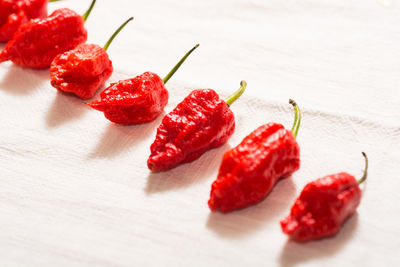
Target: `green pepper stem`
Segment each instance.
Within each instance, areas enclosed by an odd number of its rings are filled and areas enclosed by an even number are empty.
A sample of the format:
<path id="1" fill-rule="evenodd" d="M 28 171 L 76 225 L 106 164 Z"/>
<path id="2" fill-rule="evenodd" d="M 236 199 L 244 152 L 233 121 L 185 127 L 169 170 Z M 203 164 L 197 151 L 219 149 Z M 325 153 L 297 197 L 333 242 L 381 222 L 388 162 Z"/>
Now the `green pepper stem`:
<path id="1" fill-rule="evenodd" d="M 247 86 L 247 82 L 243 80 L 242 80 L 240 84 L 240 88 L 235 92 L 227 98 L 225 100 L 226 104 L 227 103 L 229 107 L 230 106 L 242 95 L 245 90 Z"/>
<path id="2" fill-rule="evenodd" d="M 105 50 L 107 50 L 112 42 L 119 33 L 130 21 L 134 19 L 135 18 L 131 17 L 123 23 L 113 34 L 106 43 L 103 48 Z"/>
<path id="3" fill-rule="evenodd" d="M 368 171 L 368 158 L 365 152 L 362 152 L 362 154 L 365 160 L 365 167 L 363 175 L 358 181 L 358 184 L 360 184 L 364 182 L 366 180 Z"/>
<path id="4" fill-rule="evenodd" d="M 199 44 L 196 44 L 191 50 L 187 52 L 184 56 L 174 67 L 165 77 L 163 80 L 164 84 L 166 84 L 170 78 L 171 78 L 184 62 L 187 58 L 195 49 L 199 47 Z"/>
<path id="5" fill-rule="evenodd" d="M 291 99 L 289 99 L 289 103 L 294 107 L 295 114 L 295 118 L 294 123 L 292 128 L 292 132 L 295 138 L 297 138 L 297 136 L 299 129 L 301 121 L 301 113 L 300 109 L 295 101 Z"/>
<path id="6" fill-rule="evenodd" d="M 82 16 L 84 21 L 86 21 L 90 14 L 96 2 L 96 0 L 92 0 L 91 4 L 87 11 L 82 15 L 84 16 Z"/>

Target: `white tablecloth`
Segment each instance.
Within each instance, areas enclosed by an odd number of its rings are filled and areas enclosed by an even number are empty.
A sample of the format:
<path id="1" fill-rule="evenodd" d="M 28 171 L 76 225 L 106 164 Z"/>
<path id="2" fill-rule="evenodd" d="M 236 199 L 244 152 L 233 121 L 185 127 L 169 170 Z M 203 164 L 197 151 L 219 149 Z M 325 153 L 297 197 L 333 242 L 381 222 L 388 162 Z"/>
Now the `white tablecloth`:
<path id="1" fill-rule="evenodd" d="M 161 117 L 152 123 L 129 127 L 112 124 L 77 98 L 59 93 L 49 85 L 48 72 L 22 69 L 5 62 L 0 65 L 0 266 L 297 266 L 394 266 L 399 264 L 400 204 L 399 155 L 400 141 L 400 2 L 393 0 L 353 0 L 349 1 L 317 0 L 300 1 L 290 0 L 206 0 L 198 1 L 156 0 L 151 1 L 105 0 L 98 2 L 87 23 L 90 42 L 103 44 L 116 27 L 131 15 L 136 19 L 120 34 L 108 51 L 116 70 L 109 82 L 134 76 L 145 71 L 152 71 L 164 76 L 183 54 L 196 43 L 202 44 L 168 83 L 171 98 L 165 112 L 171 111 L 193 88 L 213 88 L 224 97 L 238 88 L 241 79 L 248 81 L 248 91 L 231 107 L 236 116 L 237 129 L 228 144 L 207 153 L 198 160 L 165 173 L 151 174 L 146 167 L 146 160 Z M 293 113 L 288 103 L 289 98 L 296 99 L 303 112 L 303 119 L 298 138 L 302 155 L 302 168 L 289 179 L 280 182 L 264 201 L 258 205 L 226 215 L 210 212 L 207 203 L 211 184 L 215 178 L 222 155 L 230 147 L 236 146 L 251 130 L 269 121 L 281 122 L 291 128 Z M 326 174 L 344 171 L 360 176 L 364 167 L 360 151 L 366 151 L 370 159 L 370 172 L 360 207 L 335 238 L 301 244 L 290 241 L 281 232 L 279 220 L 288 214 L 290 206 L 305 184 Z M 90 1 L 66 0 L 50 4 L 50 9 L 67 6 L 83 14 Z"/>

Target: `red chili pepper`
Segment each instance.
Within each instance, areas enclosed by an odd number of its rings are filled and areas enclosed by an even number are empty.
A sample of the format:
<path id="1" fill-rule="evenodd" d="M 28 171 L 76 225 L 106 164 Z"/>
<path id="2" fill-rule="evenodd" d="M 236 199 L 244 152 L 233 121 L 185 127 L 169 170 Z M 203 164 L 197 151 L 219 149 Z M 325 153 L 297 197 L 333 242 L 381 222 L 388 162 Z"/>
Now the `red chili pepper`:
<path id="1" fill-rule="evenodd" d="M 297 199 L 291 209 L 290 215 L 280 222 L 283 232 L 287 234 L 294 240 L 301 242 L 333 236 L 338 232 L 345 221 L 356 211 L 361 199 L 361 192 L 359 185 L 367 178 L 368 160 L 366 154 L 362 152 L 365 159 L 365 168 L 363 177 L 357 181 L 355 177 L 349 174 L 344 172 L 331 175 L 320 178 L 306 185 Z"/>
<path id="2" fill-rule="evenodd" d="M 158 128 L 156 138 L 154 142 L 151 146 L 151 154 L 147 162 L 149 170 L 156 171 L 165 171 L 175 167 L 180 164 L 190 162 L 195 160 L 208 150 L 224 145 L 233 133 L 235 128 L 234 114 L 229 107 L 244 91 L 247 85 L 245 81 L 242 81 L 240 89 L 224 101 L 219 96 L 213 89 L 198 89 L 193 91 L 171 112 L 164 117 L 161 124 Z"/>
<path id="3" fill-rule="evenodd" d="M 100 94 L 101 99 L 88 104 L 95 109 L 104 112 L 105 117 L 112 122 L 125 125 L 138 124 L 152 121 L 161 114 L 168 101 L 168 92 L 165 86 L 167 82 L 183 63 L 186 59 L 199 45 L 198 44 L 185 54 L 185 55 L 163 80 L 155 73 L 146 72 L 134 78 L 120 81 L 116 83 L 113 83 Z"/>
<path id="4" fill-rule="evenodd" d="M 243 140 L 238 146 L 228 151 L 224 154 L 223 158 L 216 181 L 212 185 L 210 196 L 208 204 L 212 211 L 228 212 L 250 206 L 263 200 L 279 180 L 288 177 L 300 167 L 300 149 L 295 139 L 299 129 L 301 118 L 300 109 L 294 101 L 290 99 L 290 103 L 294 106 L 295 114 L 295 120 L 293 126 L 292 131 L 285 129 L 283 125 L 275 123 L 268 123 L 258 128 L 246 137 Z"/>
<path id="5" fill-rule="evenodd" d="M 4 42 L 8 41 L 12 39 L 13 35 L 17 30 L 19 26 L 25 23 L 31 19 L 40 18 L 45 18 L 47 15 L 47 6 L 48 0 L 0 0 L 0 42 Z M 50 0 L 51 3 L 55 0 Z"/>
<path id="6" fill-rule="evenodd" d="M 97 0 L 93 0 L 91 5 L 87 12 L 82 17 L 72 10 L 65 8 L 55 10 L 49 17 L 42 19 L 34 19 L 20 26 L 12 39 L 8 42 L 6 46 L 0 53 L 0 62 L 11 60 L 14 63 L 23 67 L 35 68 L 36 69 L 48 68 L 55 57 L 59 54 L 74 48 L 78 45 L 85 42 L 87 38 L 87 32 L 84 26 L 84 22 L 89 15 L 96 1 Z"/>
<path id="7" fill-rule="evenodd" d="M 126 24 L 134 18 L 132 17 L 120 26 L 107 42 L 104 48 L 94 44 L 81 44 L 73 49 L 58 55 L 53 61 L 50 68 L 51 82 L 52 86 L 61 91 L 72 93 L 83 99 L 88 99 L 93 97 L 98 89 L 109 79 L 113 71 L 112 61 L 110 60 L 106 51 L 113 40 Z"/>

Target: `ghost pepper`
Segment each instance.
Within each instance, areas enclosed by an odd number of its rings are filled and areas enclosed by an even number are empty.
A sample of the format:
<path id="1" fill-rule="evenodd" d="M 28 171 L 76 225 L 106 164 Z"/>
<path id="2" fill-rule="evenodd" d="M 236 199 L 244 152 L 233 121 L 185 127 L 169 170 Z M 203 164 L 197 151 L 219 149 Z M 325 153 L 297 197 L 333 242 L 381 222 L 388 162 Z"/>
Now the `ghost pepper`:
<path id="1" fill-rule="evenodd" d="M 27 22 L 31 19 L 41 18 L 45 18 L 47 15 L 47 8 L 48 0 L 0 0 L 0 42 L 4 42 L 8 41 L 12 39 L 13 35 L 22 24 Z M 52 2 L 52 0 L 49 1 Z"/>
<path id="2" fill-rule="evenodd" d="M 334 236 L 340 229 L 344 223 L 356 210 L 361 200 L 361 191 L 359 185 L 365 181 L 367 177 L 368 161 L 366 154 L 362 151 L 365 161 L 365 169 L 362 178 L 357 181 L 355 177 L 345 172 L 325 176 L 307 184 L 304 188 L 292 207 L 289 215 L 281 221 L 282 231 L 291 237 L 295 241 L 303 242 L 311 240 Z"/>
<path id="3" fill-rule="evenodd" d="M 190 162 L 195 160 L 208 150 L 218 147 L 226 143 L 233 133 L 235 128 L 235 121 L 233 112 L 230 110 L 230 106 L 244 91 L 247 85 L 245 81 L 242 81 L 239 90 L 229 97 L 224 102 L 214 90 L 210 89 L 198 89 L 193 91 L 172 111 L 164 117 L 161 124 L 158 128 L 155 140 L 151 146 L 151 154 L 147 162 L 149 169 L 153 171 L 165 171 L 175 167 L 180 164 Z"/>
<path id="4" fill-rule="evenodd" d="M 150 72 L 146 72 L 133 78 L 113 83 L 100 94 L 100 99 L 89 104 L 94 109 L 104 112 L 105 117 L 109 120 L 115 123 L 127 125 L 144 123 L 152 121 L 161 114 L 168 102 L 169 95 L 165 85 L 186 59 L 199 45 L 198 44 L 190 50 L 167 75 L 163 80 L 157 74 Z"/>
<path id="5" fill-rule="evenodd" d="M 88 99 L 93 97 L 98 89 L 109 79 L 113 71 L 113 65 L 106 51 L 117 34 L 121 31 L 123 27 L 133 19 L 133 17 L 131 17 L 119 27 L 107 42 L 103 48 L 95 44 L 81 44 L 73 49 L 58 55 L 53 61 L 50 68 L 51 82 L 52 86 L 61 91 L 72 93 L 82 99 Z"/>
<path id="6" fill-rule="evenodd" d="M 220 167 L 217 179 L 212 185 L 210 196 L 208 204 L 212 211 L 228 212 L 246 207 L 259 202 L 264 199 L 279 180 L 288 177 L 300 167 L 300 148 L 296 141 L 296 137 L 299 129 L 301 118 L 300 110 L 294 101 L 290 99 L 290 103 L 294 106 L 295 114 L 295 118 L 292 131 L 285 129 L 283 125 L 276 123 L 268 123 L 259 127 L 246 137 L 243 140 L 239 145 L 225 153 Z"/>
<path id="7" fill-rule="evenodd" d="M 55 57 L 59 54 L 74 48 L 78 45 L 85 42 L 87 38 L 87 32 L 84 26 L 84 22 L 89 15 L 96 1 L 97 0 L 93 0 L 91 5 L 87 12 L 82 16 L 67 8 L 59 9 L 55 10 L 49 17 L 42 19 L 34 19 L 20 26 L 6 46 L 0 53 L 0 62 L 11 60 L 14 63 L 23 67 L 38 69 L 48 68 Z"/>

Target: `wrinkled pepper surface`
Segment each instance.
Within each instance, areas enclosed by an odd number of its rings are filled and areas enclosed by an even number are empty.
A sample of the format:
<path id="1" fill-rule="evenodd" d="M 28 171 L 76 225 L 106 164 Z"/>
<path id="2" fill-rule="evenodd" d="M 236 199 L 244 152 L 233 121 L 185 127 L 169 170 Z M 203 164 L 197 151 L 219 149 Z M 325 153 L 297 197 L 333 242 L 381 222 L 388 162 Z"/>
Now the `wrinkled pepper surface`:
<path id="1" fill-rule="evenodd" d="M 12 39 L 13 35 L 21 25 L 27 22 L 31 19 L 41 18 L 45 18 L 47 15 L 47 8 L 48 0 L 0 0 L 0 42 L 6 42 Z"/>
<path id="2" fill-rule="evenodd" d="M 95 109 L 104 112 L 105 117 L 112 122 L 126 125 L 139 124 L 152 121 L 160 115 L 163 111 L 168 102 L 169 94 L 165 86 L 167 82 L 183 63 L 186 59 L 199 45 L 198 44 L 185 54 L 185 55 L 163 80 L 157 74 L 150 72 L 146 72 L 133 78 L 113 83 L 100 94 L 100 100 L 93 101 L 90 106 Z"/>
<path id="3" fill-rule="evenodd" d="M 103 48 L 95 44 L 81 44 L 73 49 L 58 55 L 53 61 L 50 68 L 51 85 L 57 89 L 64 92 L 72 93 L 82 99 L 89 99 L 93 97 L 98 89 L 109 79 L 113 72 L 113 65 L 106 51 L 109 46 L 115 37 L 129 21 L 130 21 L 134 18 L 130 18 L 124 24 L 123 23 L 111 37 Z"/>
<path id="4" fill-rule="evenodd" d="M 355 177 L 347 173 L 343 172 L 323 177 L 307 184 L 304 188 L 292 207 L 289 215 L 281 223 L 282 231 L 296 241 L 303 242 L 311 240 L 334 236 L 340 229 L 343 224 L 356 210 L 361 200 L 361 191 L 359 185 L 366 179 L 367 175 L 368 161 L 365 153 L 363 152 L 366 164 L 363 177 L 357 181 Z"/>
<path id="5" fill-rule="evenodd" d="M 234 131 L 235 127 L 234 113 L 230 110 L 230 106 L 244 91 L 246 87 L 246 83 L 242 80 L 240 89 L 225 101 L 221 99 L 217 93 L 211 89 L 200 89 L 192 91 L 176 108 L 164 117 L 161 124 L 158 128 L 155 140 L 151 146 L 151 154 L 147 162 L 149 170 L 156 171 L 165 171 L 175 167 L 180 164 L 190 162 L 195 160 L 208 150 L 223 145 L 230 138 Z"/>
<path id="6" fill-rule="evenodd" d="M 93 0 L 92 4 L 83 17 L 79 15 L 74 11 L 67 8 L 59 9 L 55 10 L 49 17 L 42 19 L 34 19 L 20 26 L 12 39 L 8 42 L 6 46 L 0 53 L 0 62 L 11 60 L 14 63 L 23 67 L 38 69 L 48 68 L 55 57 L 59 54 L 74 48 L 87 40 L 87 32 L 84 26 L 84 21 L 90 13 L 96 0 Z"/>
<path id="7" fill-rule="evenodd" d="M 296 137 L 300 124 L 301 117 L 299 108 L 295 102 L 291 99 L 290 103 L 294 106 L 295 112 L 295 119 L 292 131 L 285 129 L 283 125 L 276 123 L 268 123 L 258 128 L 246 137 L 243 140 L 239 145 L 225 153 L 220 167 L 217 179 L 212 185 L 210 196 L 208 204 L 212 211 L 229 212 L 234 210 L 241 209 L 259 202 L 264 199 L 276 183 L 281 179 L 288 177 L 300 167 L 300 148 L 296 141 Z"/>
<path id="8" fill-rule="evenodd" d="M 168 102 L 169 94 L 164 85 L 163 81 L 156 73 L 146 72 L 134 78 L 120 81 L 116 83 L 113 83 L 100 94 L 100 100 L 94 101 L 90 104 L 91 107 L 99 111 L 103 111 L 106 118 L 112 122 L 125 125 L 138 124 L 152 121 L 161 114 Z"/>

